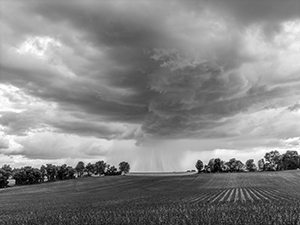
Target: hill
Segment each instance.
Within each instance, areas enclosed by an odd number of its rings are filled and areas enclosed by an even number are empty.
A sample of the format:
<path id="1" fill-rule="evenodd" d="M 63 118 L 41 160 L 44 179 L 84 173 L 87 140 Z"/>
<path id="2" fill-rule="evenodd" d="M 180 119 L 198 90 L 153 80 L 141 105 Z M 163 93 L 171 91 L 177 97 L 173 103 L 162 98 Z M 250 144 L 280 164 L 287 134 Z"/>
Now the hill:
<path id="1" fill-rule="evenodd" d="M 285 171 L 281 172 L 204 174 L 184 176 L 127 176 L 93 177 L 27 186 L 8 188 L 0 191 L 0 221 L 4 224 L 200 224 L 300 224 L 300 171 Z"/>

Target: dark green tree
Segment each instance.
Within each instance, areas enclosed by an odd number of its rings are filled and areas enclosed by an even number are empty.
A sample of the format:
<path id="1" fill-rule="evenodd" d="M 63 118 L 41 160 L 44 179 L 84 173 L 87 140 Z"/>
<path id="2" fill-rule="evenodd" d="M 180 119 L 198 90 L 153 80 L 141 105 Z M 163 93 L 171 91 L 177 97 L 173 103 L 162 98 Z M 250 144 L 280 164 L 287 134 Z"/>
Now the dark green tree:
<path id="1" fill-rule="evenodd" d="M 13 170 L 12 177 L 14 180 L 15 178 L 15 185 L 20 185 L 25 184 L 26 179 L 26 175 L 25 171 L 20 168 L 16 168 Z"/>
<path id="2" fill-rule="evenodd" d="M 123 161 L 119 163 L 119 169 L 120 173 L 125 175 L 125 174 L 129 173 L 130 169 L 130 166 L 128 162 Z"/>
<path id="3" fill-rule="evenodd" d="M 196 164 L 195 165 L 196 168 L 199 174 L 202 170 L 203 168 L 203 162 L 201 160 L 197 160 Z"/>
<path id="4" fill-rule="evenodd" d="M 260 159 L 259 161 L 258 159 L 258 170 L 260 171 L 264 171 L 265 169 L 265 164 L 264 159 Z"/>
<path id="5" fill-rule="evenodd" d="M 221 159 L 220 158 L 216 158 L 214 161 L 214 164 L 212 172 L 222 172 L 221 161 Z"/>
<path id="6" fill-rule="evenodd" d="M 236 162 L 236 172 L 244 172 L 244 165 L 242 161 L 238 160 Z"/>
<path id="7" fill-rule="evenodd" d="M 206 173 L 210 173 L 211 171 L 210 167 L 208 165 L 204 165 L 203 171 Z"/>
<path id="8" fill-rule="evenodd" d="M 3 165 L 1 169 L 0 167 L 0 188 L 2 188 L 7 187 L 9 182 L 8 181 L 9 178 L 12 173 L 12 167 L 11 169 L 10 165 L 5 164 L 4 167 Z"/>
<path id="9" fill-rule="evenodd" d="M 83 175 L 85 168 L 85 164 L 81 161 L 79 162 L 78 163 L 75 168 L 76 172 L 77 170 L 78 177 L 81 177 Z"/>
<path id="10" fill-rule="evenodd" d="M 210 159 L 207 166 L 206 171 L 210 173 L 210 172 L 214 172 L 214 167 L 215 159 L 213 158 L 211 159 Z"/>
<path id="11" fill-rule="evenodd" d="M 40 168 L 41 176 L 41 180 L 43 183 L 46 175 L 47 177 L 47 173 L 46 168 L 43 164 Z"/>
<path id="12" fill-rule="evenodd" d="M 282 155 L 282 159 L 283 169 L 287 170 L 296 169 L 299 167 L 299 156 L 297 151 L 288 151 Z"/>
<path id="13" fill-rule="evenodd" d="M 107 165 L 105 175 L 111 176 L 114 175 L 119 175 L 120 174 L 115 166 L 110 166 L 108 163 Z"/>
<path id="14" fill-rule="evenodd" d="M 234 158 L 232 158 L 227 162 L 224 164 L 227 165 L 229 169 L 230 172 L 236 172 L 236 159 Z"/>
<path id="15" fill-rule="evenodd" d="M 36 168 L 34 168 L 30 166 L 26 166 L 19 169 L 15 169 L 13 172 L 13 179 L 15 179 L 16 183 L 16 185 L 20 185 L 35 184 L 40 183 L 42 179 L 42 174 L 40 170 Z"/>
<path id="16" fill-rule="evenodd" d="M 66 170 L 67 168 L 67 179 L 74 179 L 75 178 L 76 170 L 71 166 L 67 166 Z"/>
<path id="17" fill-rule="evenodd" d="M 64 180 L 69 179 L 68 176 L 68 169 L 66 164 L 64 164 L 60 166 L 57 166 L 57 179 L 60 180 Z"/>
<path id="18" fill-rule="evenodd" d="M 221 162 L 221 166 L 222 172 L 230 172 L 230 168 L 226 162 L 222 161 Z"/>
<path id="19" fill-rule="evenodd" d="M 95 174 L 98 174 L 99 176 L 105 173 L 106 165 L 107 164 L 103 161 L 97 161 L 95 164 Z"/>
<path id="20" fill-rule="evenodd" d="M 248 171 L 253 172 L 257 170 L 257 168 L 255 164 L 253 159 L 250 159 L 246 161 L 246 168 Z"/>
<path id="21" fill-rule="evenodd" d="M 281 154 L 276 150 L 275 151 L 271 151 L 266 153 L 264 157 L 265 159 L 265 170 L 271 171 L 275 171 L 280 169 L 281 168 L 282 158 Z"/>
<path id="22" fill-rule="evenodd" d="M 57 167 L 54 165 L 50 164 L 46 164 L 45 170 L 46 168 L 46 174 L 48 181 L 55 181 L 57 178 Z"/>
<path id="23" fill-rule="evenodd" d="M 88 163 L 85 168 L 86 173 L 87 171 L 88 176 L 92 176 L 90 175 L 95 173 L 95 164 Z"/>
<path id="24" fill-rule="evenodd" d="M 240 172 L 244 171 L 243 169 L 244 165 L 241 161 L 234 158 L 231 159 L 227 162 L 224 164 L 227 165 L 229 167 L 229 171 L 232 172 Z"/>
<path id="25" fill-rule="evenodd" d="M 75 169 L 70 166 L 68 166 L 65 164 L 62 165 L 57 167 L 57 179 L 60 180 L 64 180 L 71 179 L 75 178 L 75 173 L 76 173 Z"/>

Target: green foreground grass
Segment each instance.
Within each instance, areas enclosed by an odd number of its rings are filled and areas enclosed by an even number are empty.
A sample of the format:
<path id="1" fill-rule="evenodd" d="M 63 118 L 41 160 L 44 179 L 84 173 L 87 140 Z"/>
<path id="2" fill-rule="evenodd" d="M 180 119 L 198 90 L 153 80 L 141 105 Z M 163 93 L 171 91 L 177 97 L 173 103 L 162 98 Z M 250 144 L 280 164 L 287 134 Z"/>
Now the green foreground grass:
<path id="1" fill-rule="evenodd" d="M 285 171 L 282 172 L 206 174 L 183 176 L 151 176 L 147 177 L 137 176 L 91 177 L 65 181 L 27 186 L 8 188 L 0 191 L 0 224 L 110 224 L 265 224 L 300 224 L 300 171 Z"/>

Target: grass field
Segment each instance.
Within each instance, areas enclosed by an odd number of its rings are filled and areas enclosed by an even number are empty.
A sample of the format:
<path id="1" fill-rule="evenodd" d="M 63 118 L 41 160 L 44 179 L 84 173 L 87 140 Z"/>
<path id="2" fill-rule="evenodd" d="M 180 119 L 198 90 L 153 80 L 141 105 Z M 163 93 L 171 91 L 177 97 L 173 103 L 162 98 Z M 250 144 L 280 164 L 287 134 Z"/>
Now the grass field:
<path id="1" fill-rule="evenodd" d="M 243 173 L 213 174 L 206 174 L 183 176 L 129 176 L 91 177 L 58 182 L 27 186 L 8 188 L 0 191 L 0 224 L 265 224 L 300 224 L 300 171 L 285 171 L 283 172 Z"/>

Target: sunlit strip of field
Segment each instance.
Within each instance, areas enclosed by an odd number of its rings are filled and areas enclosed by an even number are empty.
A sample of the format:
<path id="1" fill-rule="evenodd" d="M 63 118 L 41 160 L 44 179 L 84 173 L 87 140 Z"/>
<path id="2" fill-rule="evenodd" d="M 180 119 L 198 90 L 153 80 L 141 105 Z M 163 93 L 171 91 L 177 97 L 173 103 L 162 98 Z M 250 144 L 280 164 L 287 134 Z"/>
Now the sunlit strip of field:
<path id="1" fill-rule="evenodd" d="M 130 173 L 126 175 L 129 176 L 177 176 L 192 175 L 197 173 L 195 172 L 130 172 Z"/>

